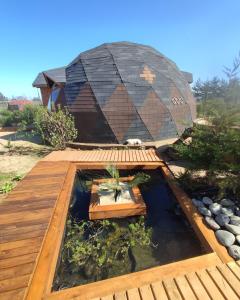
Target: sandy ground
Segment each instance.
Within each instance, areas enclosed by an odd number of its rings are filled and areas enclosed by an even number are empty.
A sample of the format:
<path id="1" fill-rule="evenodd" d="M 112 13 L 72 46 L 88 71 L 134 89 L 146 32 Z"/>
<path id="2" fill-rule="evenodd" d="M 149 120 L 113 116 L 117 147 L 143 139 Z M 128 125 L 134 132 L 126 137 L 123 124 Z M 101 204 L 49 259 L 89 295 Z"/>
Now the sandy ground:
<path id="1" fill-rule="evenodd" d="M 35 136 L 25 135 L 21 135 L 11 132 L 0 132 L 0 188 L 5 182 L 10 182 L 13 177 L 17 175 L 25 176 L 34 166 L 40 159 L 50 151 L 47 147 L 40 145 L 40 139 Z M 0 203 L 5 198 L 6 194 L 0 194 Z M 15 186 L 18 182 L 13 182 Z"/>
<path id="2" fill-rule="evenodd" d="M 0 173 L 17 173 L 21 175 L 25 174 L 42 158 L 41 151 L 45 147 L 39 144 L 40 140 L 35 135 L 34 137 L 30 136 L 23 136 L 10 132 L 0 132 Z M 10 140 L 10 149 L 8 148 L 9 144 Z"/>

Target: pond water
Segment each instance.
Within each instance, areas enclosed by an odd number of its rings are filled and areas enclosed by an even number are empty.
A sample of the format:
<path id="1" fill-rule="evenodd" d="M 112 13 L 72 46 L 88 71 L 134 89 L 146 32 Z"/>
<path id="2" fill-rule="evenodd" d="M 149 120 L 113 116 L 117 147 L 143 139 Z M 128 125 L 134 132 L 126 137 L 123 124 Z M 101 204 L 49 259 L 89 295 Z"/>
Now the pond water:
<path id="1" fill-rule="evenodd" d="M 62 259 L 61 251 L 54 281 L 53 290 L 57 290 L 67 288 L 129 273 L 138 271 L 204 254 L 204 251 L 201 245 L 176 201 L 172 193 L 159 170 L 145 170 L 144 172 L 150 175 L 151 179 L 146 183 L 139 186 L 144 200 L 147 207 L 147 214 L 145 218 L 146 228 L 151 228 L 151 244 L 139 247 L 131 247 L 127 260 L 121 261 L 118 264 L 108 268 L 108 271 L 96 276 L 91 273 L 82 272 L 81 269 L 73 268 L 70 262 Z M 105 178 L 109 177 L 105 171 L 101 170 L 83 170 L 77 172 L 73 191 L 71 204 L 69 210 L 69 219 L 73 220 L 77 223 L 88 219 L 88 209 L 90 201 L 91 181 L 94 179 Z M 130 217 L 126 218 L 110 220 L 115 222 L 121 228 L 126 228 L 130 224 L 138 221 L 138 217 Z M 137 170 L 120 170 L 120 177 L 131 176 L 138 172 Z M 67 227 L 63 243 L 63 247 L 67 243 L 68 227 Z M 89 269 L 93 268 L 96 266 L 90 266 Z"/>

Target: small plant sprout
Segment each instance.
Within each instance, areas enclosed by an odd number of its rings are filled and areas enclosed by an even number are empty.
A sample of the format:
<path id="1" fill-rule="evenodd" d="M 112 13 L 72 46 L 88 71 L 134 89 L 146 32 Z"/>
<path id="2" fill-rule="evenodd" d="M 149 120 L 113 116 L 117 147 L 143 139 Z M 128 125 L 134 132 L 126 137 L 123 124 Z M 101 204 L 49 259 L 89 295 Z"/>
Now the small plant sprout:
<path id="1" fill-rule="evenodd" d="M 12 179 L 12 181 L 19 181 L 24 177 L 21 175 L 15 175 Z"/>
<path id="2" fill-rule="evenodd" d="M 5 194 L 10 192 L 13 188 L 13 183 L 11 182 L 8 182 L 4 183 L 0 189 L 0 193 L 1 193 Z"/>

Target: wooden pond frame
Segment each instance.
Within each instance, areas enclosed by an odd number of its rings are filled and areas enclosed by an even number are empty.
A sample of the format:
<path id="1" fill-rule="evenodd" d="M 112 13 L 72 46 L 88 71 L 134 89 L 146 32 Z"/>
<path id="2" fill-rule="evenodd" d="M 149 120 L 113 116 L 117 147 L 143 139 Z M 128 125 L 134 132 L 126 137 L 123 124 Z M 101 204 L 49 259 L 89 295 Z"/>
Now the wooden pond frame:
<path id="1" fill-rule="evenodd" d="M 26 293 L 26 299 L 71 299 L 75 297 L 78 299 L 87 299 L 99 297 L 119 291 L 128 289 L 172 276 L 177 276 L 188 271 L 192 272 L 196 269 L 214 266 L 222 262 L 227 263 L 234 260 L 229 256 L 225 247 L 219 244 L 215 237 L 214 232 L 205 225 L 202 217 L 193 205 L 191 200 L 181 188 L 177 184 L 172 174 L 166 165 L 162 162 L 134 163 L 119 162 L 115 165 L 120 169 L 160 169 L 169 186 L 202 244 L 207 254 L 176 262 L 156 267 L 150 268 L 146 270 L 132 273 L 112 278 L 58 291 L 52 291 L 52 286 L 57 265 L 59 253 L 64 235 L 64 231 L 70 202 L 76 173 L 80 169 L 104 169 L 106 163 L 88 163 L 70 163 L 63 187 L 59 196 L 56 202 L 55 208 L 39 253 L 36 265 L 30 281 L 28 289 Z"/>

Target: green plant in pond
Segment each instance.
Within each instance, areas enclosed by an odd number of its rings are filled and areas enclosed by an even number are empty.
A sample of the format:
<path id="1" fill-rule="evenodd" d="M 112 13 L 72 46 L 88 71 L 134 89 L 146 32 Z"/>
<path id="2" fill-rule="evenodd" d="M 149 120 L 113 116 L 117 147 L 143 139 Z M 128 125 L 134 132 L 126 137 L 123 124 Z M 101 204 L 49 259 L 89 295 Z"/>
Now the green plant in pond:
<path id="1" fill-rule="evenodd" d="M 93 278 L 95 280 L 106 278 L 111 270 L 111 269 L 125 266 L 130 269 L 129 253 L 132 247 L 151 245 L 152 228 L 146 228 L 144 220 L 144 217 L 140 217 L 133 223 L 126 227 L 120 226 L 115 222 L 107 220 L 89 221 L 82 221 L 78 223 L 74 221 L 68 220 L 67 225 L 67 232 L 63 248 L 62 257 L 62 261 L 69 264 L 72 272 L 80 272 L 89 278 Z"/>
<path id="2" fill-rule="evenodd" d="M 115 165 L 108 165 L 106 168 L 107 172 L 109 173 L 113 180 L 113 181 L 105 183 L 100 188 L 100 189 L 105 190 L 111 190 L 114 192 L 114 196 L 115 202 L 116 202 L 123 189 L 123 185 L 121 184 L 119 171 Z M 137 186 L 146 182 L 150 180 L 150 176 L 147 174 L 142 172 L 138 172 L 131 181 L 125 183 L 127 186 L 133 188 L 131 187 Z"/>
<path id="3" fill-rule="evenodd" d="M 2 193 L 6 193 L 10 192 L 13 188 L 13 183 L 11 182 L 8 182 L 4 183 L 0 189 L 1 194 Z"/>

